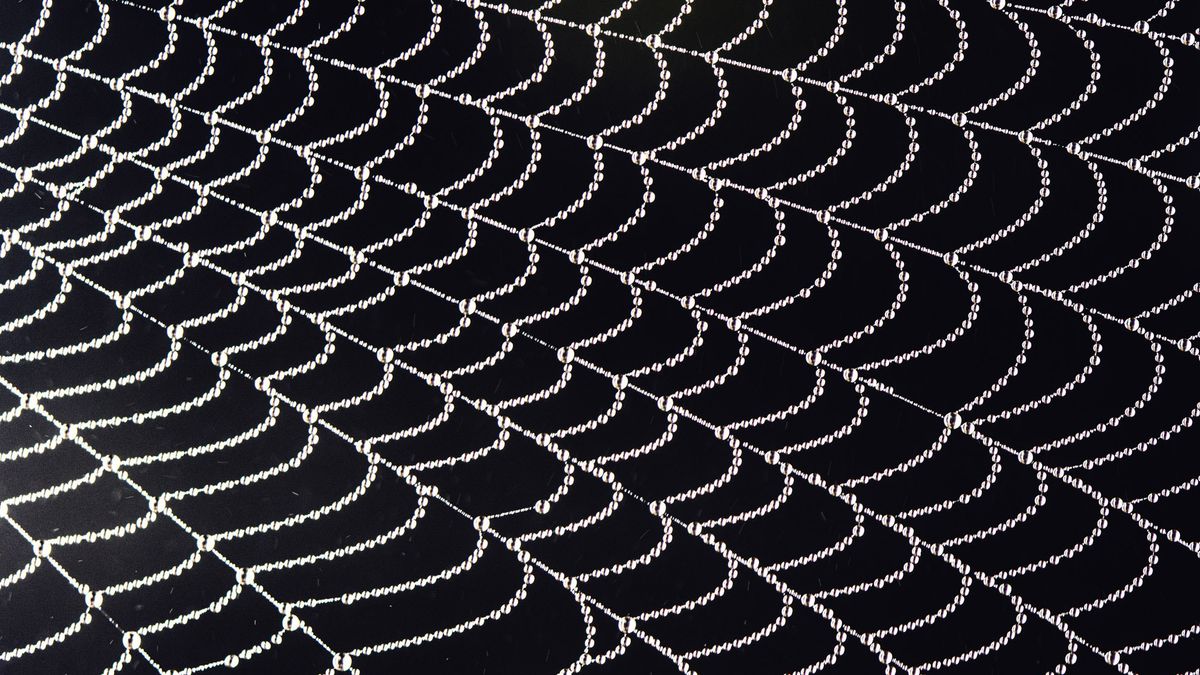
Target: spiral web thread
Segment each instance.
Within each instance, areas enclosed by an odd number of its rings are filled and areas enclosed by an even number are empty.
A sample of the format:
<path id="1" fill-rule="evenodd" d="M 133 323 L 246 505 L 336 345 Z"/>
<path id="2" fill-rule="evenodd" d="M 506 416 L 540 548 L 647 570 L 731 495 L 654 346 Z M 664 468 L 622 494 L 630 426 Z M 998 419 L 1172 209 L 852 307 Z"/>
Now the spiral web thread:
<path id="1" fill-rule="evenodd" d="M 476 635 L 515 635 L 546 672 L 923 672 L 995 662 L 1019 672 L 1150 672 L 1187 657 L 1200 617 L 1161 609 L 1196 576 L 1200 544 L 1187 518 L 1200 467 L 1181 465 L 1196 414 L 1195 278 L 1177 222 L 1195 201 L 1194 129 L 1160 113 L 1185 97 L 1198 56 L 1185 2 L 1148 3 L 1110 17 L 1076 1 L 1041 7 L 990 2 L 831 3 L 824 42 L 789 62 L 755 46 L 797 30 L 779 2 L 765 1 L 706 52 L 679 38 L 723 3 L 626 3 L 303 2 L 263 23 L 240 2 L 60 2 L 8 3 L 0 92 L 3 247 L 0 464 L 6 543 L 0 551 L 0 609 L 36 594 L 57 609 L 42 623 L 11 616 L 0 656 L 9 672 L 36 672 L 73 654 L 94 671 L 195 672 L 222 667 L 375 672 Z M 1014 199 L 1017 217 L 956 225 L 989 174 L 989 154 L 1028 185 Z M 706 195 L 707 222 L 688 222 L 674 242 L 630 245 L 681 183 Z M 783 123 L 742 144 L 746 124 L 730 122 L 742 85 L 782 91 Z M 1018 80 L 986 82 L 990 95 L 949 109 L 935 105 L 986 59 L 1022 63 Z M 1153 89 L 1148 100 L 1105 98 L 1104 64 L 1137 56 Z M 866 14 L 895 27 L 866 63 L 829 66 Z M 635 107 L 600 124 L 573 111 L 606 104 L 605 84 L 634 70 Z M 424 618 L 405 603 L 435 602 L 474 574 L 488 577 L 460 606 Z M 451 148 L 432 131 L 439 117 L 482 130 L 491 147 Z M 895 194 L 912 191 L 938 165 L 948 186 L 913 212 Z M 1080 219 L 1071 233 L 1043 224 L 1062 183 Z M 147 615 L 130 610 L 184 583 L 205 596 Z M 821 116 L 841 134 L 823 159 L 801 152 Z M 566 156 L 589 168 L 574 192 L 544 181 Z M 683 127 L 670 99 L 699 80 L 703 88 Z M 462 154 L 450 179 L 427 177 L 422 160 Z M 908 58 L 915 41 L 946 46 L 944 63 Z M 403 550 L 433 543 L 444 559 L 408 565 Z M 1003 35 L 1011 54 L 972 50 L 980 35 Z M 859 152 L 878 157 L 882 174 L 845 168 Z M 620 591 L 631 577 L 663 590 L 651 599 Z M 688 452 L 721 458 L 715 473 L 691 469 Z M 700 585 L 673 584 L 682 565 L 709 579 Z M 1032 89 L 1060 93 L 1048 110 L 1031 105 Z M 132 36 L 144 45 L 130 58 L 110 55 Z M 719 262 L 689 280 L 688 259 Z M 139 551 L 160 551 L 154 562 L 122 565 Z M 991 333 L 1007 340 L 1003 354 L 979 341 Z M 404 41 L 377 28 L 404 19 Z M 731 235 L 753 253 L 720 253 Z M 1064 380 L 1045 362 L 1072 358 Z M 203 646 L 215 624 L 234 636 Z M 1127 370 L 1135 389 L 1105 385 Z M 1044 342 L 1070 333 L 1060 355 Z M 531 471 L 534 486 L 501 478 Z M 833 462 L 854 447 L 860 464 Z"/>

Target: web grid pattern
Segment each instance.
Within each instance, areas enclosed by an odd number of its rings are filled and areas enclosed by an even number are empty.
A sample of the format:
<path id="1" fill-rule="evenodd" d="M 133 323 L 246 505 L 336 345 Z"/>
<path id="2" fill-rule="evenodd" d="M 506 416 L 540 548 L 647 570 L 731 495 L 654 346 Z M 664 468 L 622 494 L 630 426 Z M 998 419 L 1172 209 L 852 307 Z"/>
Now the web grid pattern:
<path id="1" fill-rule="evenodd" d="M 1200 13 L 1193 2 L 805 2 L 346 0 L 282 1 L 9 0 L 0 9 L 0 672 L 370 672 L 679 673 L 1177 672 L 1200 668 L 1200 535 L 1196 523 L 1200 276 L 1195 268 L 1200 119 L 1195 113 Z"/>

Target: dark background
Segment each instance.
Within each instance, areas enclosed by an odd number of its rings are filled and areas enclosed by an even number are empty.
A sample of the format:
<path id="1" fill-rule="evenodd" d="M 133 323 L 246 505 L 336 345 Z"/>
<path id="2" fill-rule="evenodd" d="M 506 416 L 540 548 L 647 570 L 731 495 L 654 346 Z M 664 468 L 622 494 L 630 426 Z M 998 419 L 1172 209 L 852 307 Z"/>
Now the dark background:
<path id="1" fill-rule="evenodd" d="M 1181 180 L 1200 171 L 1193 145 L 1126 166 L 1194 130 L 1197 51 L 1177 38 L 1200 27 L 1194 2 L 1150 22 L 1174 59 L 1167 95 L 1138 122 L 1087 144 L 1093 165 L 1064 147 L 1121 122 L 1155 93 L 1164 67 L 1153 38 L 1125 28 L 1159 10 L 1158 3 L 1084 2 L 1057 21 L 1031 7 L 1000 11 L 983 2 L 949 2 L 968 30 L 966 57 L 944 78 L 903 97 L 920 139 L 914 161 L 886 191 L 837 209 L 895 172 L 909 144 L 904 115 L 880 96 L 918 84 L 952 58 L 959 38 L 946 10 L 933 2 L 905 2 L 905 31 L 894 55 L 834 93 L 822 86 L 879 55 L 897 27 L 894 8 L 850 0 L 844 36 L 792 86 L 774 72 L 808 60 L 836 28 L 837 4 L 777 0 L 762 30 L 721 55 L 729 103 L 713 129 L 639 167 L 628 153 L 663 146 L 703 122 L 719 97 L 712 66 L 690 52 L 717 48 L 754 20 L 759 4 L 700 1 L 663 43 L 670 81 L 662 106 L 594 151 L 582 139 L 635 116 L 655 94 L 659 70 L 641 39 L 667 24 L 679 3 L 643 0 L 605 26 L 603 76 L 583 101 L 541 118 L 539 169 L 514 193 L 479 206 L 470 253 L 365 309 L 329 318 L 338 331 L 328 363 L 275 386 L 299 406 L 315 406 L 372 389 L 383 373 L 372 348 L 435 336 L 460 322 L 456 301 L 499 287 L 526 271 L 530 250 L 513 232 L 551 219 L 583 194 L 600 160 L 605 180 L 581 208 L 536 231 L 537 271 L 514 293 L 478 303 L 479 314 L 451 341 L 397 354 L 395 378 L 381 395 L 320 417 L 356 440 L 417 426 L 442 412 L 445 396 L 417 375 L 459 368 L 498 350 L 499 326 L 562 303 L 580 287 L 580 267 L 564 254 L 614 231 L 642 204 L 647 174 L 655 199 L 627 234 L 587 251 L 590 285 L 578 308 L 525 326 L 498 365 L 449 380 L 474 403 L 505 401 L 550 386 L 563 372 L 554 349 L 616 326 L 632 311 L 630 287 L 617 276 L 674 250 L 702 229 L 714 207 L 714 186 L 688 172 L 763 144 L 787 126 L 799 96 L 805 105 L 797 130 L 770 152 L 716 170 L 721 217 L 705 241 L 675 261 L 639 275 L 642 316 L 620 335 L 578 351 L 569 384 L 553 397 L 504 411 L 522 428 L 489 455 L 443 468 L 429 465 L 495 442 L 496 419 L 461 399 L 436 429 L 374 444 L 371 450 L 440 491 L 415 530 L 350 556 L 257 576 L 257 586 L 281 604 L 404 583 L 460 564 L 476 545 L 471 517 L 495 513 L 485 555 L 465 573 L 413 590 L 295 612 L 336 653 L 449 628 L 501 607 L 521 585 L 522 565 L 503 540 L 580 520 L 608 505 L 615 480 L 626 490 L 617 511 L 590 527 L 529 542 L 534 581 L 514 611 L 480 626 L 413 647 L 354 657 L 361 672 L 536 673 L 565 669 L 585 646 L 585 612 L 559 579 L 622 563 L 652 550 L 664 529 L 645 504 L 709 484 L 740 461 L 732 480 L 668 505 L 673 539 L 650 564 L 578 584 L 594 621 L 594 654 L 622 640 L 616 616 L 632 616 L 705 595 L 737 569 L 729 589 L 715 601 L 636 627 L 680 655 L 753 634 L 779 617 L 784 596 L 795 610 L 784 627 L 746 645 L 688 660 L 695 673 L 791 673 L 840 650 L 829 670 L 850 673 L 917 667 L 991 644 L 1021 620 L 1019 634 L 954 670 L 1003 673 L 1053 671 L 1079 637 L 1068 672 L 1116 671 L 1099 655 L 1186 630 L 1197 622 L 1194 493 L 1124 504 L 1195 478 L 1196 349 L 1182 342 L 1199 329 L 1194 297 L 1127 327 L 1122 322 L 1194 286 L 1196 192 Z M 156 68 L 132 78 L 127 122 L 63 165 L 38 166 L 24 190 L 0 203 L 0 224 L 7 233 L 52 214 L 60 202 L 48 186 L 78 184 L 67 212 L 21 238 L 29 247 L 97 235 L 88 245 L 43 251 L 62 264 L 129 244 L 138 225 L 155 228 L 151 242 L 76 271 L 100 287 L 126 293 L 179 270 L 183 243 L 196 251 L 249 238 L 263 226 L 259 214 L 303 196 L 254 244 L 215 254 L 167 287 L 137 298 L 128 335 L 79 356 L 0 364 L 0 376 L 24 393 L 114 378 L 155 364 L 171 345 L 163 327 L 219 309 L 237 297 L 227 272 L 252 271 L 296 251 L 293 228 L 308 228 L 336 247 L 366 248 L 419 223 L 405 240 L 373 250 L 353 280 L 328 290 L 288 292 L 293 325 L 272 345 L 231 355 L 228 384 L 219 397 L 184 413 L 83 431 L 84 440 L 0 463 L 0 494 L 6 499 L 86 475 L 104 454 L 125 459 L 124 478 L 110 472 L 72 491 L 10 507 L 10 516 L 36 540 L 124 525 L 147 513 L 144 495 L 188 490 L 272 468 L 304 451 L 310 425 L 287 403 L 269 430 L 246 442 L 188 459 L 137 461 L 237 435 L 266 419 L 272 400 L 253 380 L 313 358 L 328 342 L 310 316 L 382 293 L 392 275 L 453 253 L 470 234 L 462 209 L 514 184 L 534 147 L 524 116 L 548 109 L 578 89 L 596 65 L 591 39 L 578 27 L 606 16 L 612 4 L 568 0 L 545 13 L 555 52 L 543 81 L 492 103 L 505 144 L 487 170 L 428 211 L 420 195 L 450 186 L 486 161 L 494 126 L 474 102 L 531 76 L 545 49 L 521 2 L 478 8 L 490 35 L 482 59 L 423 99 L 429 119 L 409 147 L 372 166 L 370 199 L 339 222 L 321 223 L 354 204 L 363 184 L 352 172 L 408 135 L 422 102 L 414 90 L 466 60 L 481 38 L 474 9 L 448 1 L 435 40 L 413 57 L 385 68 L 388 114 L 368 131 L 314 147 L 322 180 L 308 196 L 310 169 L 290 147 L 316 143 L 372 119 L 379 96 L 365 75 L 333 62 L 369 69 L 401 54 L 430 30 L 431 4 L 367 0 L 355 25 L 311 52 L 319 84 L 311 109 L 280 129 L 262 166 L 218 187 L 198 216 L 163 224 L 197 203 L 190 181 L 213 182 L 254 161 L 261 130 L 297 109 L 309 84 L 298 50 L 347 20 L 355 3 L 319 0 L 273 38 L 270 78 L 255 97 L 222 113 L 217 149 L 180 168 L 104 237 L 104 213 L 154 188 L 154 170 L 201 150 L 211 135 L 203 115 L 256 86 L 265 62 L 252 41 L 296 9 L 286 2 L 246 1 L 213 20 L 214 73 L 188 95 L 173 142 L 102 172 L 114 152 L 134 152 L 164 135 L 172 118 L 148 93 L 175 94 L 205 67 L 205 35 L 187 19 L 213 14 L 224 3 L 186 0 L 178 8 L 176 50 Z M 204 607 L 237 585 L 233 568 L 329 551 L 391 532 L 419 505 L 414 487 L 385 467 L 352 505 L 289 528 L 230 538 L 184 573 L 107 599 L 88 625 L 61 644 L 0 664 L 0 673 L 101 672 L 122 654 L 121 632 Z M 352 492 L 370 470 L 367 456 L 320 424 L 316 443 L 296 468 L 250 486 L 174 499 L 169 508 L 189 529 L 164 518 L 118 539 L 57 546 L 51 554 L 76 581 L 98 589 L 175 565 L 196 550 L 193 535 L 225 532 L 316 510 Z M 282 317 L 267 293 L 341 276 L 351 265 L 343 253 L 310 240 L 292 262 L 248 276 L 254 286 L 238 312 L 192 331 L 167 370 L 137 385 L 43 401 L 63 424 L 131 415 L 201 395 L 219 376 L 208 354 L 272 332 Z M 111 80 L 153 59 L 170 37 L 155 9 L 110 3 L 107 35 L 68 70 L 61 96 L 33 113 L 40 122 L 0 149 L 3 167 L 29 167 L 68 154 L 123 113 Z M 247 587 L 222 610 L 144 638 L 124 672 L 193 668 L 271 638 L 282 614 L 259 590 Z M 53 61 L 84 45 L 102 20 L 97 4 L 58 0 L 12 81 L 0 88 L 0 135 L 56 86 Z M 82 596 L 48 564 L 0 591 L 0 652 L 56 633 L 84 611 Z M 76 277 L 64 306 L 45 320 L 0 334 L 0 354 L 15 355 L 101 336 L 121 321 L 113 301 Z M 723 319 L 793 295 L 823 273 L 837 243 L 836 269 L 811 296 L 745 322 L 746 362 L 719 386 L 674 401 L 688 413 L 672 417 L 655 400 L 706 381 L 730 367 L 740 343 Z M 238 671 L 316 673 L 329 668 L 331 653 L 302 632 L 286 632 L 272 649 L 239 663 Z M 566 460 L 549 453 L 537 437 L 599 416 L 615 399 L 610 376 L 671 358 L 691 341 L 703 320 L 704 344 L 680 364 L 633 378 L 616 415 L 598 428 L 558 439 Z M 1133 672 L 1182 672 L 1200 666 L 1193 636 L 1120 657 Z M 31 282 L 0 295 L 0 321 L 22 316 L 51 301 L 61 280 L 50 264 Z M 946 618 L 878 639 L 876 653 L 805 605 L 813 597 L 859 636 L 918 619 L 951 603 L 968 576 L 971 590 Z M 680 668 L 636 634 L 620 656 L 585 672 L 666 673 Z M 1088 83 L 1090 55 L 1068 25 L 1086 30 L 1103 64 L 1095 95 L 1026 145 L 1015 134 L 1068 107 Z M 1029 66 L 1026 38 L 1008 11 L 1037 36 L 1040 67 L 1028 85 L 959 128 L 947 117 L 1004 92 Z M 842 372 L 933 344 L 963 322 L 973 299 L 963 274 L 978 286 L 979 316 L 950 346 L 846 380 Z M 0 453 L 55 437 L 55 425 L 30 409 L 0 426 Z M 1047 164 L 1050 192 L 1027 225 L 949 265 L 942 256 L 1005 228 L 1029 209 L 1042 185 L 1033 147 Z M 912 217 L 954 192 L 970 168 L 969 129 L 982 157 L 972 186 L 959 200 L 878 240 L 873 231 Z M 677 301 L 741 273 L 770 251 L 780 221 L 787 241 L 760 273 L 687 309 Z M 37 2 L 0 3 L 0 41 L 15 42 L 37 21 Z M 1105 217 L 1076 248 L 1005 282 L 999 274 L 1060 246 L 1087 227 L 1101 200 Z M 7 522 L 0 534 L 0 578 L 30 561 L 30 543 Z M 762 568 L 831 547 L 857 526 L 852 500 L 865 505 L 861 535 L 833 555 L 764 576 Z M 992 386 L 1021 357 L 1020 371 L 948 436 L 942 419 Z M 854 143 L 831 169 L 759 196 L 753 193 L 822 164 L 847 137 L 846 107 L 853 107 Z M 1162 234 L 1170 235 L 1149 260 L 1103 284 L 1058 294 L 1135 258 Z M 1042 494 L 1046 502 L 1011 529 L 942 550 L 931 546 L 1009 521 Z M 785 410 L 821 387 L 813 405 L 719 439 L 710 429 Z M 788 491 L 785 504 L 696 537 L 685 526 L 758 509 Z M 915 468 L 832 495 L 827 487 L 900 465 L 935 447 Z M 673 439 L 652 453 L 599 467 L 591 461 L 651 442 L 674 423 Z M 827 347 L 879 319 L 898 296 L 900 259 L 908 280 L 896 317 L 849 344 Z M 1087 376 L 1064 395 L 1022 416 L 979 421 L 1054 392 L 1084 371 Z M 1058 555 L 1088 540 L 1071 558 L 999 584 L 996 574 Z M 935 513 L 901 518 L 911 540 L 886 518 L 960 497 L 983 485 L 974 498 Z M 29 248 L 13 245 L 0 262 L 6 280 L 31 269 Z M 1080 464 L 1175 430 L 1140 451 L 1090 470 Z M 575 483 L 545 515 L 530 508 L 561 485 L 568 465 Z M 1116 425 L 1072 439 L 1121 413 L 1149 389 L 1149 402 Z M 1069 612 L 1135 581 L 1137 586 L 1093 611 Z M 1034 334 L 1027 348 L 1022 306 L 1030 309 Z M 1103 345 L 1099 365 L 1088 367 L 1096 335 Z M 1029 458 L 1019 451 L 1070 438 Z M 869 413 L 844 434 L 864 399 Z"/>

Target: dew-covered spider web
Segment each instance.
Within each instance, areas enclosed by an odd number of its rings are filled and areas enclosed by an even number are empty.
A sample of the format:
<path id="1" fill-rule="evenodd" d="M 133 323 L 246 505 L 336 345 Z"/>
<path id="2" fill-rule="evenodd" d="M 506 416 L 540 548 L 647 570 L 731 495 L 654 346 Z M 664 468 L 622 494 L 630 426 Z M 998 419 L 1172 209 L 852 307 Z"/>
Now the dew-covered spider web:
<path id="1" fill-rule="evenodd" d="M 1200 454 L 1193 424 L 1200 412 L 1200 143 L 1200 5 L 1194 0 L 904 0 L 512 0 L 0 0 L 0 673 L 683 673 L 1178 673 L 1200 668 Z"/>

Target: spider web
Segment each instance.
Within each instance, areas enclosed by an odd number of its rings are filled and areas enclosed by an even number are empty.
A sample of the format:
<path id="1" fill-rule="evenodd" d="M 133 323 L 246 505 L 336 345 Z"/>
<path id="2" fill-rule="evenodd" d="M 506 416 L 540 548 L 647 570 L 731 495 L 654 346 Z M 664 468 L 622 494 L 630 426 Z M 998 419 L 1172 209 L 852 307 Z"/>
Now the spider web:
<path id="1" fill-rule="evenodd" d="M 0 393 L 0 659 L 6 672 L 548 672 L 1124 672 L 1175 672 L 1199 667 L 1194 426 L 1197 402 L 1196 236 L 1182 223 L 1196 207 L 1196 7 L 1185 2 L 803 2 L 359 1 L 274 2 L 4 2 L 0 58 Z"/>

